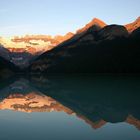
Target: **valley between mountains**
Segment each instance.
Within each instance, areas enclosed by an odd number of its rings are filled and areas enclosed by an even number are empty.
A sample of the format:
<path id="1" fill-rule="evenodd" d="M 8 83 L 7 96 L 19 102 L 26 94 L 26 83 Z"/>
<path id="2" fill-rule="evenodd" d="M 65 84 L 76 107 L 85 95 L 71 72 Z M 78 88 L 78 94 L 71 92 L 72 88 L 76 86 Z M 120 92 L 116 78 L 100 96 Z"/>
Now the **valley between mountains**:
<path id="1" fill-rule="evenodd" d="M 112 25 L 108 25 L 99 19 L 96 18 L 82 28 L 77 30 L 74 34 L 70 32 L 63 36 L 59 35 L 55 36 L 45 35 L 30 35 L 9 37 L 9 38 L 4 37 L 0 37 L 0 67 L 1 75 L 4 73 L 140 73 L 140 16 L 132 23 L 124 25 L 118 25 L 114 24 Z"/>

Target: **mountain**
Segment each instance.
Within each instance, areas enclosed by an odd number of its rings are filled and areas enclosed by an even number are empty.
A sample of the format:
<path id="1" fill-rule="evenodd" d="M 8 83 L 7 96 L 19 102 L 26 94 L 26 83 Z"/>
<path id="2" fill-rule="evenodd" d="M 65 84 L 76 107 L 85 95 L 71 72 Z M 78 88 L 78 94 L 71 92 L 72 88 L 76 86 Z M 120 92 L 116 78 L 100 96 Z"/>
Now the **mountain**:
<path id="1" fill-rule="evenodd" d="M 5 38 L 1 37 L 0 40 L 1 47 L 0 48 L 0 56 L 4 57 L 4 58 L 13 63 L 19 67 L 23 69 L 23 68 L 27 68 L 31 63 L 34 59 L 35 59 L 40 55 L 49 50 L 50 50 L 62 42 L 70 38 L 75 34 L 71 33 L 67 33 L 66 35 L 62 36 L 57 36 L 53 37 L 48 35 L 27 35 L 23 37 L 19 37 L 17 36 L 9 38 Z"/>
<path id="2" fill-rule="evenodd" d="M 128 32 L 130 32 L 130 33 L 137 29 L 139 26 L 140 28 L 140 18 L 139 16 L 136 20 L 136 21 L 133 22 L 124 26 L 127 28 Z"/>
<path id="3" fill-rule="evenodd" d="M 54 36 L 48 35 L 28 35 L 21 37 L 17 36 L 13 37 L 12 41 L 16 43 L 22 42 L 27 43 L 29 43 L 31 45 L 35 45 L 40 44 L 41 46 L 41 40 L 43 45 L 43 43 L 48 43 L 51 47 L 52 45 L 52 47 L 57 45 L 61 43 L 61 42 L 66 40 L 70 38 L 74 35 L 74 34 L 70 32 L 64 35 L 65 36 L 59 35 Z"/>
<path id="4" fill-rule="evenodd" d="M 95 26 L 99 28 L 99 29 L 105 27 L 106 25 L 106 23 L 105 23 L 99 19 L 98 18 L 94 18 L 92 21 L 87 24 L 82 28 L 76 31 L 78 32 L 75 33 L 79 34 L 79 33 L 87 31 L 87 30 L 93 26 Z"/>
<path id="5" fill-rule="evenodd" d="M 100 30 L 97 34 L 97 40 L 112 40 L 117 38 L 121 38 L 126 37 L 124 38 L 128 37 L 128 32 L 124 26 L 116 25 L 111 25 L 107 26 Z"/>
<path id="6" fill-rule="evenodd" d="M 137 42 L 139 42 L 140 38 L 140 27 L 138 28 L 132 32 L 131 37 L 133 39 Z"/>
<path id="7" fill-rule="evenodd" d="M 58 72 L 66 73 L 68 72 L 72 73 L 77 72 L 82 72 L 86 73 L 89 72 L 94 73 L 92 72 L 99 73 L 130 73 L 139 72 L 140 68 L 138 64 L 139 62 L 139 39 L 140 17 L 134 22 L 130 24 L 124 25 L 108 25 L 99 19 L 96 18 L 87 24 L 82 28 L 77 30 L 75 34 L 70 32 L 63 36 L 59 35 L 55 36 L 45 35 L 32 35 L 20 36 L 22 37 L 17 36 L 10 38 L 5 38 L 1 37 L 0 40 L 1 47 L 0 48 L 0 56 L 13 63 L 17 66 L 23 71 L 26 70 L 30 72 L 53 72 L 51 73 Z"/>
<path id="8" fill-rule="evenodd" d="M 138 64 L 140 60 L 139 53 L 140 53 L 139 44 L 140 43 L 139 38 L 139 27 L 131 33 L 127 32 L 129 31 L 125 26 L 119 25 L 107 25 L 103 22 L 97 19 L 93 19 L 91 22 L 81 29 L 77 31 L 75 35 L 69 39 L 65 41 L 60 44 L 55 48 L 41 55 L 37 60 L 33 62 L 29 69 L 32 71 L 37 72 L 60 73 L 71 73 L 80 72 L 89 73 L 87 72 L 94 73 L 131 73 L 140 72 L 140 67 Z M 138 22 L 139 19 L 135 20 Z"/>
<path id="9" fill-rule="evenodd" d="M 140 55 L 139 57 L 140 51 L 139 45 L 140 41 L 139 41 L 134 40 L 138 37 L 139 32 L 137 28 L 132 34 L 128 33 L 127 29 L 123 26 L 119 25 L 108 25 L 104 27 L 99 29 L 100 28 L 97 29 L 96 25 L 92 25 L 94 26 L 90 26 L 87 30 L 80 33 L 74 35 L 73 37 L 57 46 L 57 47 L 43 54 L 36 59 L 29 68 L 29 71 L 36 72 L 60 73 L 139 73 L 140 71 L 140 64 L 139 66 L 140 59 Z"/>
<path id="10" fill-rule="evenodd" d="M 15 65 L 1 57 L 0 58 L 0 70 L 7 69 L 11 69 L 15 68 Z"/>
<path id="11" fill-rule="evenodd" d="M 17 67 L 12 63 L 8 61 L 2 57 L 0 57 L 0 79 L 4 77 L 5 78 L 10 76 L 14 74 L 14 72 L 19 71 L 19 68 Z"/>
<path id="12" fill-rule="evenodd" d="M 0 38 L 1 48 L 0 46 L 1 53 L 0 51 L 0 56 L 4 57 L 4 58 L 13 63 L 19 67 L 21 68 L 25 68 L 29 66 L 32 61 L 40 55 L 48 50 L 49 50 L 54 46 L 57 44 L 52 44 L 48 41 L 39 40 L 39 38 L 37 41 L 37 36 L 35 39 L 34 35 L 32 38 L 28 36 L 26 36 L 22 38 L 17 37 L 11 38 Z M 40 37 L 39 35 L 38 37 Z M 43 40 L 43 37 L 42 38 Z"/>
<path id="13" fill-rule="evenodd" d="M 0 43 L 0 56 L 7 60 L 10 60 L 10 51 L 6 48 Z"/>
<path id="14" fill-rule="evenodd" d="M 68 40 L 69 39 L 74 36 L 74 33 L 70 32 L 68 33 L 67 34 L 63 36 L 59 35 L 58 35 L 53 38 L 59 42 L 57 45 L 63 42 L 64 41 Z"/>

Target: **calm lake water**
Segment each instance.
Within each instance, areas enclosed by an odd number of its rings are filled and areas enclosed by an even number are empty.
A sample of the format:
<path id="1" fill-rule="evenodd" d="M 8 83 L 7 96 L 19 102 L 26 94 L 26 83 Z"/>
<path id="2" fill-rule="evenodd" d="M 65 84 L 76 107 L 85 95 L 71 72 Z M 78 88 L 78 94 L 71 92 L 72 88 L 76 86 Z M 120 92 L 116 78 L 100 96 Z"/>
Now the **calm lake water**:
<path id="1" fill-rule="evenodd" d="M 48 76 L 40 75 L 29 76 L 15 76 L 5 79 L 0 79 L 0 140 L 62 140 L 140 140 L 140 76 L 128 75 L 130 76 L 116 76 L 108 75 L 110 76 L 96 75 L 50 75 Z"/>

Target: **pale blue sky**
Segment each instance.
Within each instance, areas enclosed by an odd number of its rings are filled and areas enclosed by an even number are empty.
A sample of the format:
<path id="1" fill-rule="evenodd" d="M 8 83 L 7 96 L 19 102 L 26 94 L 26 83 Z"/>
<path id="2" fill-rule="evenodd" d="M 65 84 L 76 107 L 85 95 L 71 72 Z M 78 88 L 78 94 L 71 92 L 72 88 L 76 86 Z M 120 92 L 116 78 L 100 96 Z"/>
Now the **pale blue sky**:
<path id="1" fill-rule="evenodd" d="M 114 24 L 112 23 L 121 24 L 125 24 L 134 21 L 139 15 L 140 17 L 140 0 L 115 0 L 117 1 L 109 0 L 0 0 L 0 36 L 5 35 L 38 34 L 49 34 L 53 35 L 58 34 L 64 34 L 70 31 L 72 31 L 73 32 L 87 23 L 95 17 L 99 18 L 106 22 L 108 24 Z"/>

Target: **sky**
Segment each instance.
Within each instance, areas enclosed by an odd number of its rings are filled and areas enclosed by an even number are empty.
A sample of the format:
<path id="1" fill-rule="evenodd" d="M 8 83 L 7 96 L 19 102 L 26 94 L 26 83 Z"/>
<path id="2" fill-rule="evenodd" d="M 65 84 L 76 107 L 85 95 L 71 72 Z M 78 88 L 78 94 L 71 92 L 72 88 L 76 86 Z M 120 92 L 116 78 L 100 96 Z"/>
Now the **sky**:
<path id="1" fill-rule="evenodd" d="M 47 34 L 51 35 L 64 34 L 68 32 L 74 32 L 78 29 L 82 27 L 96 17 L 102 20 L 108 24 L 126 24 L 134 21 L 138 17 L 140 16 L 140 0 L 115 0 L 117 1 L 109 0 L 0 0 L 0 36 L 22 35 L 27 34 Z"/>

